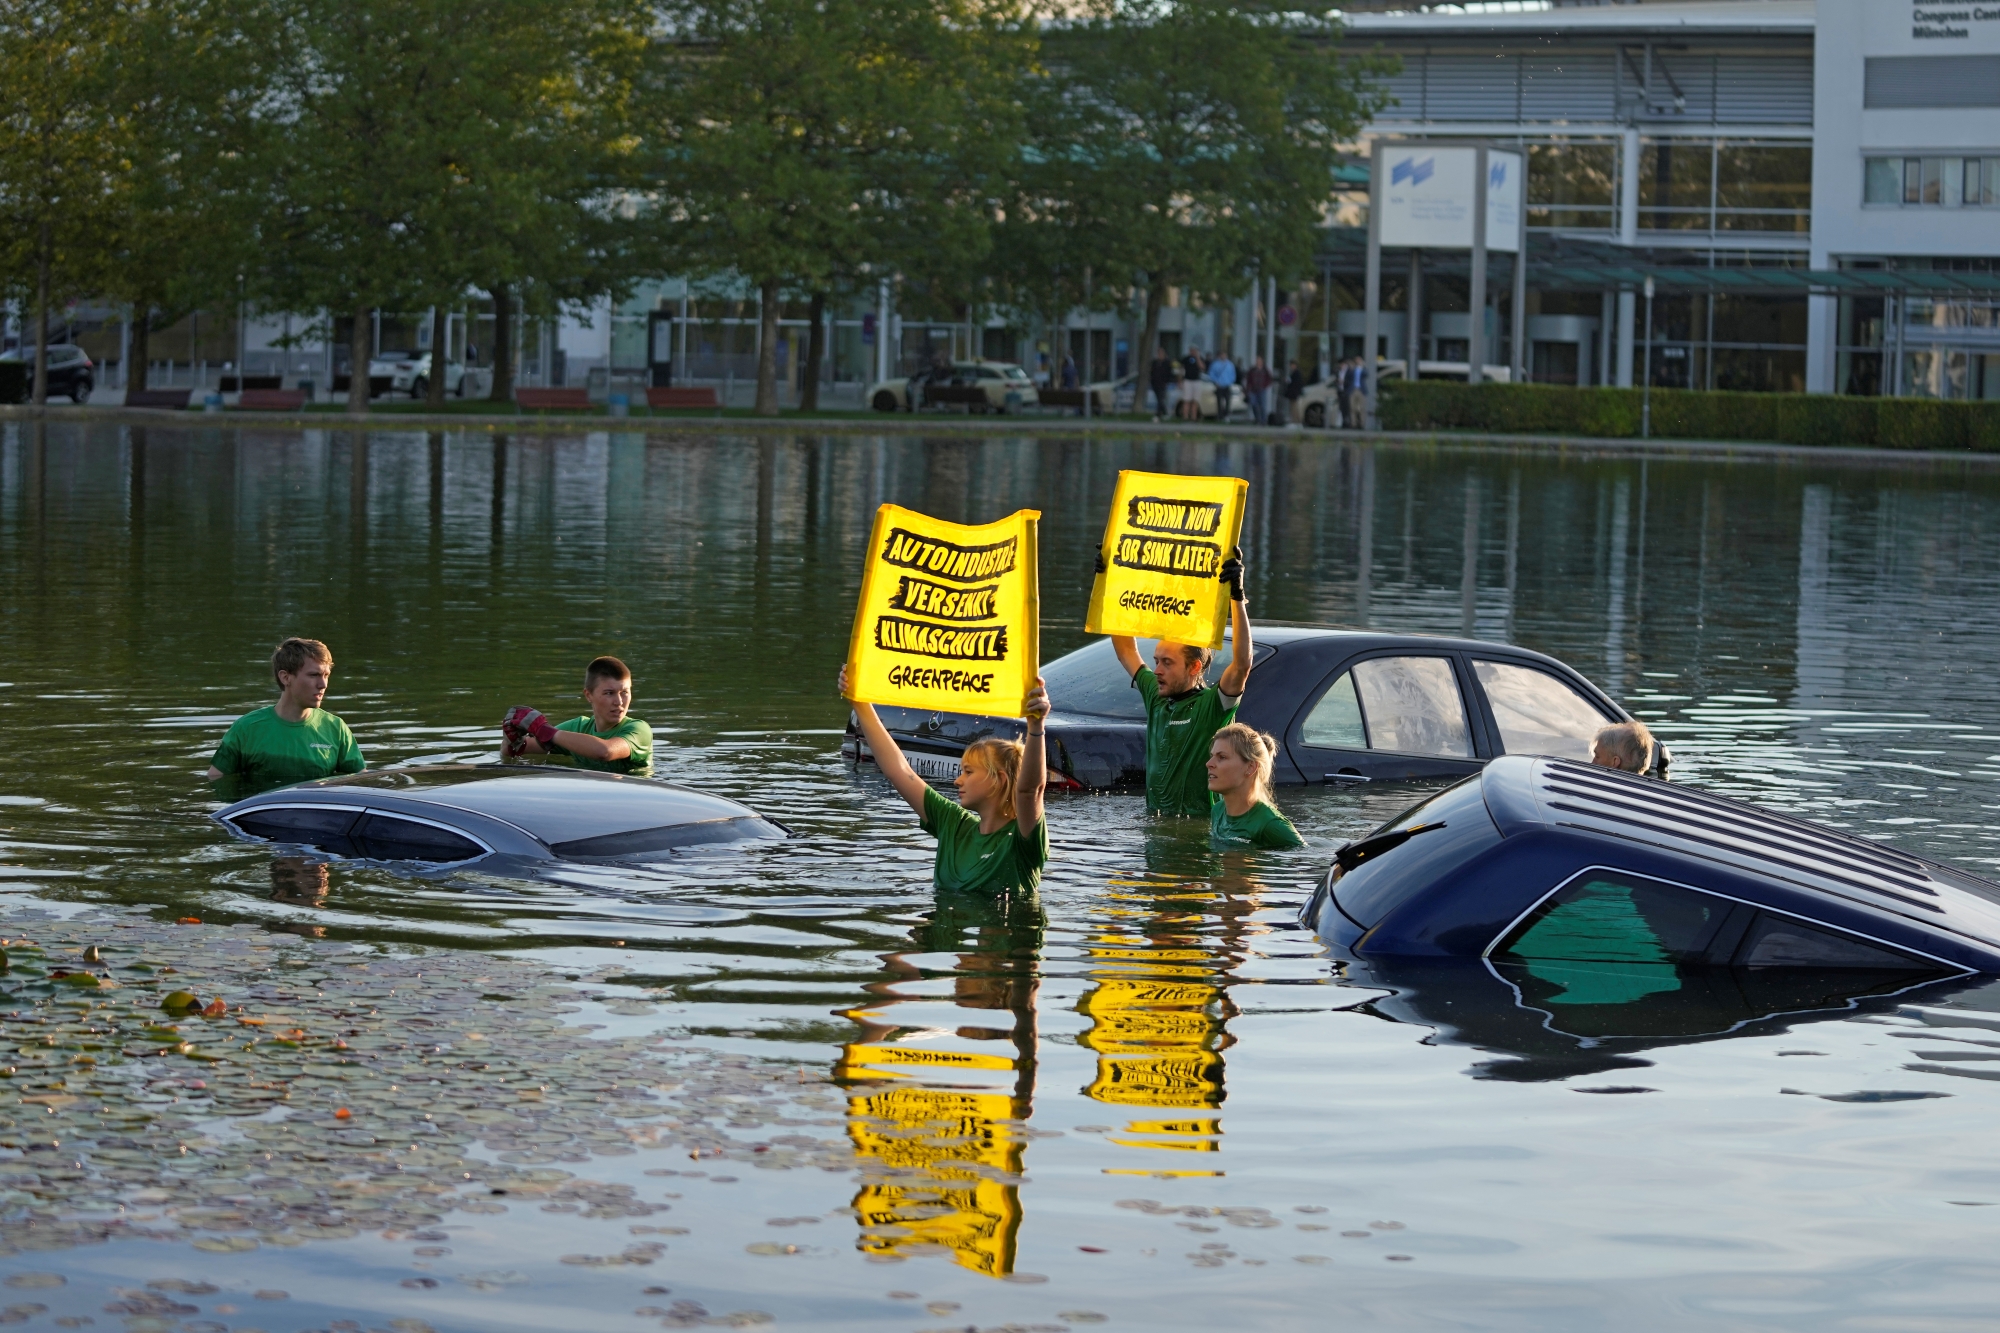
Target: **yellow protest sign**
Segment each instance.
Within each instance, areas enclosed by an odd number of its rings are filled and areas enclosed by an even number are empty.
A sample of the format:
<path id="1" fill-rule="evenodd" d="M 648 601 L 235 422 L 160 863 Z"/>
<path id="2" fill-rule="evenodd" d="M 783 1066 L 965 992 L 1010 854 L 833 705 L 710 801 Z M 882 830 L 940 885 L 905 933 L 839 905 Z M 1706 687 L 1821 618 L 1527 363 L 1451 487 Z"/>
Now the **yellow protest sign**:
<path id="1" fill-rule="evenodd" d="M 1023 510 L 992 524 L 961 526 L 886 503 L 876 515 L 847 662 L 849 697 L 857 702 L 1018 718 L 1039 669 L 1038 511 Z"/>
<path id="2" fill-rule="evenodd" d="M 1101 549 L 1107 572 L 1096 576 L 1085 625 L 1089 633 L 1165 639 L 1210 648 L 1220 647 L 1229 620 L 1227 588 L 1219 579 L 1220 564 L 1238 544 L 1248 483 L 1233 477 L 1188 476 L 1122 471 L 1119 478 Z"/>

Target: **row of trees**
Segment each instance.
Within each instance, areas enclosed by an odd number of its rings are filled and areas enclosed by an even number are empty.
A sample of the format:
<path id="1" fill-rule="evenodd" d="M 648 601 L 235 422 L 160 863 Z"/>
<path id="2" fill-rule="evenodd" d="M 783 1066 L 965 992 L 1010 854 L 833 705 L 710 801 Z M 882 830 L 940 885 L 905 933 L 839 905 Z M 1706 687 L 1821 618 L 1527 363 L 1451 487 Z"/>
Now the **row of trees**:
<path id="1" fill-rule="evenodd" d="M 1148 357 L 1169 289 L 1218 300 L 1242 291 L 1248 271 L 1305 272 L 1343 144 L 1378 106 L 1379 61 L 1339 54 L 1334 22 L 1267 15 L 1221 0 L 1104 0 L 1050 19 L 1009 0 L 492 0 L 473 8 L 452 0 L 12 0 L 0 10 L 0 284 L 30 310 L 38 349 L 53 306 L 82 295 L 127 304 L 134 313 L 130 384 L 144 387 L 147 334 L 206 304 L 353 313 L 352 366 L 366 374 L 372 309 L 436 307 L 440 313 L 476 289 L 490 294 L 496 316 L 494 396 L 511 397 L 511 320 L 625 292 L 643 276 L 735 274 L 761 291 L 764 327 L 756 408 L 777 412 L 775 320 L 784 294 L 809 296 L 813 308 L 891 278 L 935 305 L 997 307 L 1047 315 L 1144 296 Z M 46 359 L 37 352 L 35 401 L 46 398 Z M 824 358 L 817 317 L 807 363 Z"/>

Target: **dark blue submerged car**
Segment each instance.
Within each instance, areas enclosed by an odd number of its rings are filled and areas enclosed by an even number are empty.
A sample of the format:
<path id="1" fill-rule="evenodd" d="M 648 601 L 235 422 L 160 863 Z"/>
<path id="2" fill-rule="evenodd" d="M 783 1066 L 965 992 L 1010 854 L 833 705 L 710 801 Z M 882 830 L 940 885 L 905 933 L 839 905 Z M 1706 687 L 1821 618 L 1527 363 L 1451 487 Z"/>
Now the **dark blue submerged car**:
<path id="1" fill-rule="evenodd" d="M 1880 844 L 1685 787 L 1560 759 L 1507 755 L 1346 847 L 1302 911 L 1301 922 L 1334 946 L 1347 984 L 1385 990 L 1363 1007 L 1383 1018 L 1431 1026 L 1439 1039 L 1504 1057 L 1473 1067 L 1477 1077 L 1547 1080 L 1646 1064 L 1637 1050 L 1765 1031 L 1855 1011 L 1931 1014 L 1923 1021 L 1999 1028 L 2000 884 Z"/>
<path id="2" fill-rule="evenodd" d="M 1304 910 L 1302 921 L 1355 959 L 1475 959 L 1531 997 L 1560 1001 L 1577 993 L 1616 995 L 1669 989 L 1691 969 L 1807 969 L 1870 972 L 1887 978 L 2000 973 L 2000 884 L 1881 844 L 1681 786 L 1561 759 L 1505 756 L 1345 848 Z"/>

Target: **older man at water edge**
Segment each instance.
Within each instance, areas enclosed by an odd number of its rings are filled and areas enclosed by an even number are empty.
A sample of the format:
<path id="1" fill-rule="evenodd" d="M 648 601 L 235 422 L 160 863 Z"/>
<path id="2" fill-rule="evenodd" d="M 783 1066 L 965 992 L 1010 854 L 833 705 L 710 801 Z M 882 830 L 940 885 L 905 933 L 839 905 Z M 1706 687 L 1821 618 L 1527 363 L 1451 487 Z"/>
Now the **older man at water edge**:
<path id="1" fill-rule="evenodd" d="M 211 781 L 233 776 L 251 787 L 263 788 L 363 771 L 364 758 L 346 723 L 320 706 L 330 684 L 333 660 L 327 645 L 315 639 L 291 637 L 281 643 L 271 657 L 271 668 L 280 693 L 275 703 L 240 716 L 230 727 L 215 752 L 206 775 Z"/>

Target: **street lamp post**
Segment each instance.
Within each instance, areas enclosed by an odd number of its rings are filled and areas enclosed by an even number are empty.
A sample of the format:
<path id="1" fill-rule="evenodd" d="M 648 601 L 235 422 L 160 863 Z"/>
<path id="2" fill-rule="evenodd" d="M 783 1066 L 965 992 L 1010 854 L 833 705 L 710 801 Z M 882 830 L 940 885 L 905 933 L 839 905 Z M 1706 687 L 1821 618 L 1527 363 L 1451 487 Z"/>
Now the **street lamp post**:
<path id="1" fill-rule="evenodd" d="M 1644 283 L 1645 310 L 1644 373 L 1642 396 L 1642 415 L 1641 432 L 1642 438 L 1650 438 L 1650 404 L 1651 350 L 1653 323 L 1653 303 L 1655 292 L 1655 279 L 1649 274 Z"/>

